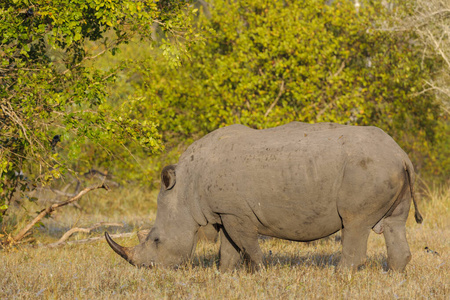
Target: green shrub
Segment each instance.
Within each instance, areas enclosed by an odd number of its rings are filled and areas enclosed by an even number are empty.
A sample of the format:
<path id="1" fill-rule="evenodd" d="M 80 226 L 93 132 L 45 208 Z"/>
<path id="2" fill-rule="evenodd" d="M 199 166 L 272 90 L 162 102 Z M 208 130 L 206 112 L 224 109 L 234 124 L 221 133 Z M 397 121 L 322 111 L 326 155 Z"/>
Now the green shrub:
<path id="1" fill-rule="evenodd" d="M 315 122 L 333 122 L 356 125 L 376 125 L 392 135 L 412 158 L 419 172 L 441 176 L 450 172 L 447 156 L 436 149 L 448 154 L 448 121 L 443 117 L 432 93 L 423 93 L 425 80 L 431 76 L 438 61 L 423 57 L 412 33 L 405 32 L 401 35 L 378 29 L 389 20 L 391 12 L 375 2 L 365 2 L 357 13 L 352 1 L 334 1 L 330 6 L 324 1 L 264 1 L 260 0 L 226 1 L 217 0 L 207 15 L 199 13 L 197 26 L 208 32 L 203 43 L 192 45 L 189 54 L 178 68 L 171 68 L 159 53 L 154 53 L 128 70 L 120 88 L 140 101 L 127 102 L 136 118 L 157 123 L 171 158 L 158 157 L 149 159 L 144 163 L 148 169 L 147 176 L 159 177 L 154 173 L 163 162 L 174 162 L 178 154 L 192 141 L 219 127 L 239 122 L 254 128 L 268 128 L 292 121 Z M 141 45 L 132 45 L 137 52 Z M 120 98 L 116 93 L 114 102 Z"/>

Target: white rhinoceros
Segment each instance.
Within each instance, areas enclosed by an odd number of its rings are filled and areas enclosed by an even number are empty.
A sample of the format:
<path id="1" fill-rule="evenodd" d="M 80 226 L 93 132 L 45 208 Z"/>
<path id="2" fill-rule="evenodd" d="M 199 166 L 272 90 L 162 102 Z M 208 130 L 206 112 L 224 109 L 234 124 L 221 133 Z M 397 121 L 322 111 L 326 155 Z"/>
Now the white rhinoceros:
<path id="1" fill-rule="evenodd" d="M 168 166 L 163 169 L 155 224 L 144 241 L 135 247 L 127 248 L 116 244 L 106 232 L 106 238 L 112 249 L 133 265 L 146 267 L 156 265 L 174 266 L 191 258 L 195 250 L 198 227 L 212 223 L 221 233 L 220 270 L 234 269 L 242 254 L 255 268 L 263 263 L 263 255 L 258 243 L 258 234 L 296 241 L 309 241 L 326 237 L 342 229 L 342 258 L 339 265 L 352 269 L 363 263 L 366 255 L 368 235 L 371 229 L 378 233 L 383 232 L 387 247 L 389 269 L 403 271 L 411 256 L 405 233 L 405 224 L 412 200 L 414 200 L 416 221 L 421 223 L 422 219 L 413 196 L 414 171 L 410 159 L 391 137 L 376 127 L 347 126 L 329 123 L 311 124 L 294 122 L 276 128 L 256 130 L 240 125 L 233 125 L 216 130 L 195 142 L 182 154 L 177 165 Z"/>

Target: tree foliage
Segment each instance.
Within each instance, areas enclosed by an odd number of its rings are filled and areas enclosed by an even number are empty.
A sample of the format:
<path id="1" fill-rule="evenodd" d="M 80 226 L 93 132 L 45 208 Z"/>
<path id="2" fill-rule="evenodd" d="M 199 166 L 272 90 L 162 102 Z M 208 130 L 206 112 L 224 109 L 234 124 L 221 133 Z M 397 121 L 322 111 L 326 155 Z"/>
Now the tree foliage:
<path id="1" fill-rule="evenodd" d="M 160 136 L 154 122 L 131 119 L 126 110 L 108 105 L 105 92 L 107 84 L 114 81 L 118 67 L 106 69 L 95 69 L 89 62 L 108 52 L 116 53 L 118 45 L 128 42 L 137 33 L 142 40 L 149 40 L 156 23 L 162 32 L 170 33 L 177 38 L 186 38 L 185 32 L 189 32 L 190 17 L 184 13 L 188 1 L 180 0 L 171 1 L 99 0 L 7 0 L 0 2 L 0 129 L 0 220 L 8 207 L 8 203 L 18 186 L 23 171 L 34 180 L 44 184 L 73 166 L 75 150 L 88 142 L 102 144 L 105 140 L 114 141 L 116 147 L 122 147 L 131 141 L 150 152 L 156 152 L 161 149 Z M 58 156 L 60 141 L 71 139 L 71 146 L 65 157 Z M 169 42 L 165 51 L 171 53 Z"/>
<path id="2" fill-rule="evenodd" d="M 424 167 L 430 169 L 431 173 L 438 174 L 445 180 L 450 172 L 450 71 L 450 2 L 443 0 L 416 0 L 412 1 L 400 1 L 404 8 L 400 13 L 395 14 L 385 30 L 397 32 L 399 35 L 412 30 L 415 34 L 414 44 L 416 42 L 421 49 L 422 56 L 434 61 L 435 66 L 435 70 L 428 78 L 424 78 L 425 85 L 423 90 L 417 92 L 419 93 L 432 93 L 440 105 L 441 111 L 441 116 L 438 121 L 441 129 L 436 134 L 435 140 L 438 141 L 432 146 L 432 150 L 422 163 Z"/>
<path id="3" fill-rule="evenodd" d="M 404 13 L 398 15 L 393 19 L 393 23 L 389 29 L 393 29 L 400 32 L 413 30 L 417 36 L 417 41 L 422 44 L 423 55 L 434 59 L 440 64 L 436 73 L 426 82 L 427 90 L 435 92 L 437 98 L 448 115 L 450 111 L 450 10 L 450 2 L 443 0 L 416 0 L 412 1 L 406 1 Z"/>
<path id="4" fill-rule="evenodd" d="M 433 150 L 446 148 L 445 137 L 448 133 L 434 94 L 422 92 L 427 89 L 427 81 L 438 68 L 436 59 L 422 56 L 421 48 L 414 42 L 417 37 L 411 30 L 399 34 L 381 29 L 393 14 L 392 10 L 376 2 L 365 2 L 358 12 L 352 1 L 334 1 L 329 6 L 327 1 L 279 1 L 245 0 L 241 1 L 214 1 L 207 14 L 199 14 L 197 26 L 206 28 L 209 33 L 204 42 L 192 46 L 189 55 L 178 69 L 168 68 L 158 52 L 131 68 L 125 77 L 137 79 L 120 86 L 141 100 L 130 107 L 141 120 L 154 120 L 159 123 L 165 144 L 174 149 L 168 160 L 173 160 L 180 151 L 179 143 L 189 144 L 193 140 L 217 128 L 234 123 L 240 123 L 256 128 L 272 127 L 292 121 L 315 122 L 335 122 L 343 124 L 379 126 L 393 136 L 412 157 L 419 171 L 441 175 L 450 170 L 446 155 Z M 155 165 L 155 160 L 147 163 L 150 168 Z"/>
<path id="5" fill-rule="evenodd" d="M 345 124 L 379 126 L 393 136 L 411 156 L 419 172 L 441 176 L 450 173 L 448 145 L 449 125 L 435 93 L 430 93 L 430 84 L 442 70 L 444 58 L 426 54 L 418 40 L 422 36 L 413 30 L 386 30 L 395 16 L 411 15 L 411 6 L 385 6 L 379 1 L 358 1 L 363 4 L 359 8 L 351 1 L 279 1 L 245 0 L 235 1 L 215 0 L 198 11 L 184 1 L 84 0 L 11 0 L 0 2 L 0 124 L 2 132 L 0 148 L 0 209 L 4 211 L 21 177 L 16 175 L 22 170 L 38 182 L 45 183 L 59 176 L 66 170 L 85 171 L 94 166 L 120 174 L 124 178 L 148 183 L 165 162 L 174 162 L 181 151 L 194 140 L 217 128 L 238 122 L 254 128 L 265 128 L 280 125 L 291 121 L 318 122 L 330 121 Z M 202 42 L 194 42 L 199 28 L 203 33 Z M 157 41 L 158 49 L 151 49 L 150 39 Z M 164 144 L 168 150 L 157 156 Z M 185 13 L 196 13 L 195 20 Z M 182 41 L 173 47 L 174 40 Z"/>

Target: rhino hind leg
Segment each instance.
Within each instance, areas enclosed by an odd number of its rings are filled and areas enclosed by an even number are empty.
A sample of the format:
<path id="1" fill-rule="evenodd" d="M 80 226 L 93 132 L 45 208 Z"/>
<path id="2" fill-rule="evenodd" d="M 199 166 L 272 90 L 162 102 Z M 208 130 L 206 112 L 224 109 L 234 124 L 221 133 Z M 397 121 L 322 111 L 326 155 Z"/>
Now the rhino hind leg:
<path id="1" fill-rule="evenodd" d="M 242 255 L 246 264 L 250 271 L 257 271 L 263 264 L 263 255 L 258 242 L 258 234 L 254 226 L 250 220 L 246 220 L 232 215 L 224 215 L 222 219 L 225 235 L 228 239 L 228 242 L 235 245 L 240 251 L 240 256 Z M 224 247 L 230 248 L 225 243 Z M 236 258 L 235 253 L 232 257 Z M 229 251 L 226 253 L 230 253 L 233 251 Z"/>
<path id="2" fill-rule="evenodd" d="M 355 223 L 351 224 L 346 224 L 342 230 L 342 257 L 338 267 L 341 269 L 348 269 L 355 270 L 364 263 L 366 258 L 368 237 L 370 232 L 370 228 L 366 228 L 359 223 Z"/>
<path id="3" fill-rule="evenodd" d="M 384 230 L 383 234 L 385 239 L 387 251 L 387 259 L 388 269 L 396 271 L 403 272 L 406 266 L 411 259 L 411 252 L 406 237 L 406 226 L 405 228 L 406 221 L 410 207 L 410 200 L 409 197 L 398 205 L 390 216 L 385 218 L 383 223 L 384 225 Z"/>

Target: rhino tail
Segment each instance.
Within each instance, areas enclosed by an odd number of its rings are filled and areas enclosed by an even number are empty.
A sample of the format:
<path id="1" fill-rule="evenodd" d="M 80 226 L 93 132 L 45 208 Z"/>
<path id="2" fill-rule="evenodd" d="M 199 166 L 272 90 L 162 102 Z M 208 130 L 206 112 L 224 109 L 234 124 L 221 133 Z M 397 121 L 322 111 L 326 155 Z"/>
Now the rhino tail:
<path id="1" fill-rule="evenodd" d="M 414 206 L 415 210 L 415 218 L 416 222 L 420 224 L 423 222 L 423 218 L 419 210 L 416 199 L 415 200 L 414 183 L 413 175 L 414 177 L 414 172 L 410 163 L 405 163 L 405 170 L 407 174 L 408 183 L 410 188 L 410 191 Z"/>

